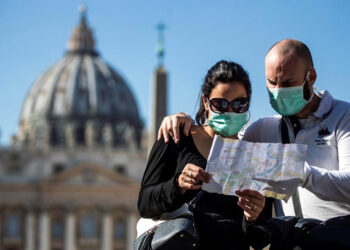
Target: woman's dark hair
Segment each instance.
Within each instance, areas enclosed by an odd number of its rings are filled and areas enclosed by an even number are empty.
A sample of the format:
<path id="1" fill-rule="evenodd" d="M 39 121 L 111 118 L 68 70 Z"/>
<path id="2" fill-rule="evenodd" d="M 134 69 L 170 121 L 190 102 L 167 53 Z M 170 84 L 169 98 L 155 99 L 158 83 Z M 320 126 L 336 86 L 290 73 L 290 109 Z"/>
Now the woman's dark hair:
<path id="1" fill-rule="evenodd" d="M 217 62 L 214 66 L 209 69 L 205 78 L 204 82 L 201 87 L 201 93 L 208 99 L 213 87 L 214 89 L 219 82 L 230 84 L 234 82 L 238 82 L 242 83 L 246 91 L 247 96 L 250 102 L 250 99 L 252 90 L 251 89 L 251 85 L 248 74 L 242 67 L 242 66 L 236 63 L 223 60 Z M 206 120 L 208 115 L 205 110 L 204 103 L 200 97 L 200 106 L 195 117 L 197 124 L 204 124 Z"/>

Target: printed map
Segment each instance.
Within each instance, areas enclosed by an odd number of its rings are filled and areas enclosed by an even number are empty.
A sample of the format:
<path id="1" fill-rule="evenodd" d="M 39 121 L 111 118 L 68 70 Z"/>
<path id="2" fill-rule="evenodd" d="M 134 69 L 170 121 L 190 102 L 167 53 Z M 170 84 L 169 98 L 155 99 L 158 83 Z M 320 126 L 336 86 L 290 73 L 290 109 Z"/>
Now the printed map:
<path id="1" fill-rule="evenodd" d="M 209 155 L 206 170 L 212 175 L 211 182 L 203 184 L 203 190 L 210 192 L 220 193 L 228 195 L 235 195 L 236 190 L 250 189 L 258 191 L 266 196 L 284 200 L 287 201 L 303 179 L 305 158 L 307 151 L 307 146 L 302 144 L 261 143 L 255 143 L 224 138 L 220 136 L 215 136 L 211 150 Z"/>

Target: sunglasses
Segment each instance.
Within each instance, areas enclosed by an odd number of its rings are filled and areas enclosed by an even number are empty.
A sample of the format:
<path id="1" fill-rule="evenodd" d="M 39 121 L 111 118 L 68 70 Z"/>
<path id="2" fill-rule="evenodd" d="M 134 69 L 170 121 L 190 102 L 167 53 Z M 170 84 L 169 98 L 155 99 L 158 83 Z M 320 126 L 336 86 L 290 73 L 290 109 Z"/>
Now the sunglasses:
<path id="1" fill-rule="evenodd" d="M 211 110 L 216 113 L 221 113 L 228 112 L 229 107 L 231 106 L 233 112 L 238 113 L 243 113 L 249 110 L 249 99 L 245 97 L 239 97 L 241 98 L 237 98 L 230 102 L 225 99 L 221 98 L 214 98 L 210 100 L 208 99 Z"/>

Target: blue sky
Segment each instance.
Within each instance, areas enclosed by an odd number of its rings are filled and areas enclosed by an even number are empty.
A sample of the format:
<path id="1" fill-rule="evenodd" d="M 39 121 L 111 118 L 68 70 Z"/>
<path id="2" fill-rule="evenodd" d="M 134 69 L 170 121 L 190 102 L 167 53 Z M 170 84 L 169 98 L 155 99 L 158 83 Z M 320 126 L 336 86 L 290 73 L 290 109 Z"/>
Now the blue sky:
<path id="1" fill-rule="evenodd" d="M 292 1 L 270 0 L 179 0 L 175 1 L 165 0 L 96 0 L 92 1 L 58 0 L 30 0 L 24 1 L 2 0 L 0 7 L 0 126 L 2 133 L 0 141 L 2 145 L 7 144 L 11 135 L 16 133 L 22 105 L 28 90 L 38 75 L 50 67 L 63 56 L 72 30 L 79 22 L 78 6 L 83 3 L 87 5 L 88 22 L 94 31 L 98 52 L 110 64 L 126 79 L 136 98 L 141 114 L 146 126 L 148 122 L 150 102 L 150 80 L 157 63 L 155 48 L 157 40 L 156 24 L 162 20 L 167 27 L 165 34 L 165 65 L 169 73 L 169 112 L 185 111 L 191 115 L 195 114 L 200 85 L 208 69 L 219 59 L 233 60 L 239 63 L 249 72 L 253 87 L 253 96 L 251 108 L 251 121 L 261 117 L 276 114 L 269 105 L 264 76 L 264 56 L 269 47 L 274 43 L 284 38 L 293 38 L 305 42 L 312 52 L 315 66 L 318 76 L 315 87 L 329 90 L 336 98 L 350 101 L 350 1 L 344 0 L 323 1 L 319 0 L 296 0 Z"/>

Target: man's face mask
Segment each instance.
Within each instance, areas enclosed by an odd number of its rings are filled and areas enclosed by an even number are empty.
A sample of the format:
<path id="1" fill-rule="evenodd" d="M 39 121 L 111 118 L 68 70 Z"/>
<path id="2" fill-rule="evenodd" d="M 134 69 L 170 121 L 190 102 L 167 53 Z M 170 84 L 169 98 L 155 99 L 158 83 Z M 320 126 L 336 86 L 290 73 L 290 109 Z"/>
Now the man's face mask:
<path id="1" fill-rule="evenodd" d="M 304 81 L 301 86 L 291 87 L 269 88 L 268 89 L 269 96 L 271 105 L 275 111 L 283 116 L 288 116 L 296 114 L 302 110 L 308 102 L 312 101 L 313 93 L 305 97 L 309 99 L 304 99 L 304 87 L 309 87 L 306 84 L 309 73 L 307 73 Z"/>

